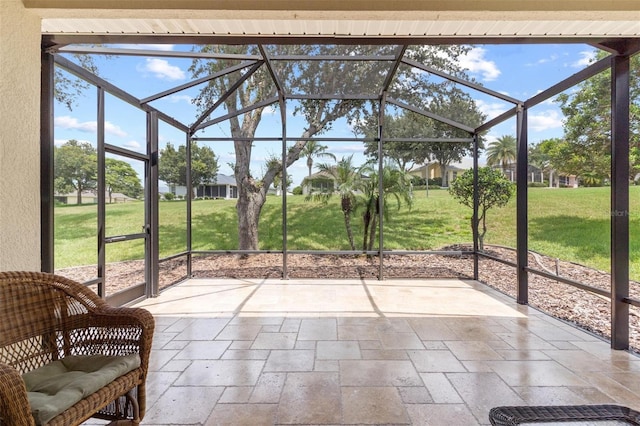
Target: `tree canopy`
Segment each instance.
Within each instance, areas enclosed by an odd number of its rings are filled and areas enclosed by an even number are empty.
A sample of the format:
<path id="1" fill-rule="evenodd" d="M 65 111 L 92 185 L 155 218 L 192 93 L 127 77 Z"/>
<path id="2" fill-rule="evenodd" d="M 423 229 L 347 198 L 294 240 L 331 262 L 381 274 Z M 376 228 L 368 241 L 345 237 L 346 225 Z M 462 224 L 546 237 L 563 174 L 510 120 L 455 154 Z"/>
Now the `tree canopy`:
<path id="1" fill-rule="evenodd" d="M 564 136 L 565 143 L 561 147 L 565 161 L 562 172 L 577 175 L 583 183 L 592 183 L 601 182 L 610 177 L 611 157 L 611 71 L 607 70 L 581 83 L 576 91 L 561 94 L 556 98 L 565 117 Z M 631 97 L 630 108 L 630 175 L 633 176 L 640 171 L 640 55 L 635 55 L 631 59 L 630 92 Z M 607 52 L 599 51 L 593 60 L 599 60 L 607 56 Z"/>
<path id="2" fill-rule="evenodd" d="M 98 183 L 97 172 L 97 150 L 88 142 L 81 142 L 71 139 L 59 147 L 54 147 L 54 188 L 57 193 L 77 192 L 77 204 L 82 204 L 82 193 L 87 191 L 96 192 Z M 143 194 L 143 188 L 138 174 L 128 162 L 111 158 L 105 158 L 105 189 L 109 196 L 109 202 L 113 201 L 111 197 L 114 192 L 119 192 L 133 198 L 140 198 Z"/>
<path id="3" fill-rule="evenodd" d="M 166 147 L 160 150 L 159 161 L 159 179 L 170 185 L 187 186 L 186 169 L 187 160 L 186 157 L 186 145 L 181 145 L 177 148 L 171 143 L 167 143 Z M 217 158 L 213 150 L 206 146 L 199 146 L 196 141 L 191 141 L 191 181 L 193 188 L 201 184 L 214 183 L 219 167 Z"/>
<path id="4" fill-rule="evenodd" d="M 328 147 L 319 143 L 319 142 L 312 140 L 307 142 L 301 152 L 301 156 L 306 157 L 307 164 L 308 170 L 308 176 L 312 176 L 313 162 L 313 158 L 320 158 L 327 157 L 336 160 L 335 155 L 327 151 Z"/>
<path id="5" fill-rule="evenodd" d="M 82 204 L 82 192 L 96 189 L 97 185 L 97 155 L 96 150 L 89 142 L 81 142 L 74 139 L 68 141 L 60 147 L 54 147 L 54 188 L 57 193 L 67 193 L 75 190 L 77 193 L 77 204 Z"/>
<path id="6" fill-rule="evenodd" d="M 505 173 L 510 163 L 515 163 L 517 155 L 517 142 L 515 137 L 511 135 L 504 135 L 489 143 L 486 151 L 487 157 L 487 165 L 491 166 L 495 166 L 499 165 Z"/>
<path id="7" fill-rule="evenodd" d="M 462 138 L 470 138 L 469 133 L 442 122 L 411 111 L 403 110 L 398 110 L 396 115 L 385 113 L 383 128 L 385 138 L 401 139 L 406 137 L 406 141 L 393 141 L 384 143 L 382 149 L 383 155 L 394 160 L 400 169 L 407 171 L 416 164 L 421 164 L 428 160 L 435 162 L 440 166 L 441 176 L 446 176 L 445 170 L 448 165 L 459 162 L 466 156 L 472 153 L 473 143 L 447 142 L 446 139 Z M 448 118 L 471 127 L 479 126 L 485 118 L 470 95 L 456 87 L 444 83 L 438 89 L 437 95 L 421 101 L 423 109 L 443 118 Z M 368 114 L 367 120 L 357 125 L 356 130 L 370 139 L 377 137 L 377 117 Z M 378 153 L 377 141 L 366 141 L 365 146 L 365 153 L 373 159 L 377 159 Z M 420 142 L 411 140 L 419 138 L 434 138 L 445 139 L 441 142 Z M 448 183 L 443 178 L 443 186 Z"/>
<path id="8" fill-rule="evenodd" d="M 115 191 L 121 193 L 129 197 L 139 199 L 143 194 L 143 188 L 138 174 L 128 162 L 111 158 L 105 158 L 105 187 L 109 197 L 109 202 L 112 203 L 112 195 Z"/>

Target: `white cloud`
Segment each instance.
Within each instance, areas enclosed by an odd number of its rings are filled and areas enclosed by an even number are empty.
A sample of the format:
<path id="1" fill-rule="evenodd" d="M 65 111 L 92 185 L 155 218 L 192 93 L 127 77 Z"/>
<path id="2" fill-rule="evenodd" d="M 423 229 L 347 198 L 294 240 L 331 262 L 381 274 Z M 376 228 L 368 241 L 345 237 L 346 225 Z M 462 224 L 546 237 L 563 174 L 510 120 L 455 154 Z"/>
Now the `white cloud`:
<path id="1" fill-rule="evenodd" d="M 332 151 L 335 155 L 336 153 L 340 154 L 345 153 L 343 154 L 362 153 L 364 152 L 364 146 L 361 144 L 340 144 Z"/>
<path id="2" fill-rule="evenodd" d="M 592 63 L 593 59 L 594 59 L 596 54 L 595 50 L 590 50 L 592 51 L 582 51 L 580 52 L 581 58 L 575 62 L 571 64 L 572 67 L 579 68 L 585 67 Z"/>
<path id="3" fill-rule="evenodd" d="M 276 115 L 277 112 L 279 118 L 280 115 L 279 108 L 278 109 L 277 104 L 273 104 L 268 106 L 263 110 L 263 115 Z"/>
<path id="4" fill-rule="evenodd" d="M 97 133 L 97 121 L 93 121 L 79 122 L 76 118 L 68 116 L 60 116 L 54 118 L 54 126 L 62 128 L 76 130 L 88 133 Z M 106 120 L 105 125 L 105 132 L 116 136 L 123 137 L 127 135 L 121 128 Z"/>
<path id="5" fill-rule="evenodd" d="M 105 133 L 108 133 L 116 136 L 123 137 L 127 136 L 126 132 L 122 130 L 118 126 L 113 124 L 110 122 L 106 121 L 105 124 Z"/>
<path id="6" fill-rule="evenodd" d="M 183 70 L 176 66 L 170 64 L 167 60 L 155 58 L 147 58 L 144 65 L 140 65 L 136 68 L 141 72 L 148 72 L 160 79 L 173 81 L 178 80 L 184 80 L 186 76 Z"/>
<path id="7" fill-rule="evenodd" d="M 501 72 L 498 68 L 495 62 L 483 58 L 486 52 L 485 48 L 475 47 L 464 55 L 460 57 L 459 63 L 461 67 L 467 69 L 472 73 L 481 74 L 484 81 L 491 81 L 495 80 L 500 76 Z"/>
<path id="8" fill-rule="evenodd" d="M 141 148 L 141 144 L 138 142 L 134 140 L 132 140 L 130 141 L 125 143 L 122 145 L 126 148 L 134 150 L 137 150 Z"/>
<path id="9" fill-rule="evenodd" d="M 187 95 L 173 95 L 169 97 L 170 102 L 175 103 L 181 102 L 184 101 L 188 103 L 191 103 L 193 99 L 191 96 Z"/>
<path id="10" fill-rule="evenodd" d="M 493 102 L 489 103 L 482 100 L 475 100 L 476 105 L 481 112 L 487 116 L 487 120 L 492 119 L 507 111 L 508 108 L 503 103 L 497 102 Z"/>
<path id="11" fill-rule="evenodd" d="M 97 122 L 93 121 L 89 122 L 80 122 L 75 118 L 68 116 L 60 116 L 54 118 L 54 126 L 61 127 L 61 128 L 78 130 L 84 132 L 91 133 L 95 133 L 97 129 Z"/>
<path id="12" fill-rule="evenodd" d="M 537 61 L 525 64 L 525 66 L 526 66 L 530 67 L 552 62 L 556 61 L 559 57 L 557 54 L 552 54 L 548 57 L 539 59 Z"/>
<path id="13" fill-rule="evenodd" d="M 539 114 L 530 114 L 528 117 L 528 122 L 529 128 L 535 131 L 542 131 L 557 128 L 561 128 L 563 125 L 563 117 L 555 110 L 548 110 L 542 112 Z"/>

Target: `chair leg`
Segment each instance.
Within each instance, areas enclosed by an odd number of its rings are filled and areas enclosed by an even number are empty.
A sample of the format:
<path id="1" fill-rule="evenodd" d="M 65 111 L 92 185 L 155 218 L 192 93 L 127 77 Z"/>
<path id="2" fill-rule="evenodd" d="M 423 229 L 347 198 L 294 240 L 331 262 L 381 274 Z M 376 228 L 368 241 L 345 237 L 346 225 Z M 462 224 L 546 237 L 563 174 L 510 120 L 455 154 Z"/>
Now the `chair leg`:
<path id="1" fill-rule="evenodd" d="M 107 424 L 107 426 L 135 426 L 139 425 L 141 421 L 139 411 L 139 405 L 132 389 L 124 395 L 127 401 L 126 407 L 130 405 L 133 413 L 133 419 L 125 419 L 115 420 Z M 126 417 L 126 413 L 127 409 L 125 409 L 125 413 L 119 413 L 116 415 Z"/>
<path id="2" fill-rule="evenodd" d="M 140 411 L 138 402 L 136 397 L 135 397 L 133 389 L 132 389 L 127 392 L 126 397 L 128 401 L 131 405 L 133 412 L 133 419 L 132 419 L 130 424 L 135 425 L 139 425 L 141 420 L 140 417 Z"/>

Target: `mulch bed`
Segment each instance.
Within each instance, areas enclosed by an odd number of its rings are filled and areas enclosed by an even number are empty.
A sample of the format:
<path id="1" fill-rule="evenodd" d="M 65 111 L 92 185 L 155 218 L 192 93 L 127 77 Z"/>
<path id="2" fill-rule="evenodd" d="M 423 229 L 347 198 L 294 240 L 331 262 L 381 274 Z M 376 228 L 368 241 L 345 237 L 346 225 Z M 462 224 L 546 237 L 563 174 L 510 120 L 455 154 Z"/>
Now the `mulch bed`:
<path id="1" fill-rule="evenodd" d="M 610 339 L 611 304 L 608 298 L 534 274 L 529 274 L 529 305 L 560 319 L 571 323 L 605 339 Z M 332 255 L 287 254 L 287 273 L 289 279 L 302 278 L 329 279 L 352 278 L 378 278 L 380 270 L 379 258 L 360 255 L 338 256 Z M 473 255 L 384 255 L 382 272 L 384 278 L 450 278 L 473 279 Z M 194 256 L 192 263 L 192 276 L 196 278 L 281 278 L 283 274 L 282 254 L 260 254 L 245 256 L 226 254 L 222 255 Z M 570 262 L 566 262 L 535 253 L 529 253 L 529 266 L 591 286 L 608 291 L 610 287 L 610 274 Z M 512 297 L 516 297 L 516 276 L 514 267 L 480 256 L 479 261 L 479 280 L 493 288 Z M 107 294 L 115 292 L 132 282 L 144 282 L 144 266 L 141 261 L 110 263 L 106 272 L 109 279 Z M 166 288 L 185 279 L 187 275 L 186 258 L 179 258 L 160 263 L 160 288 Z M 640 353 L 640 309 L 630 306 L 630 350 Z M 55 272 L 80 281 L 87 281 L 95 276 L 95 266 L 63 269 Z M 487 246 L 484 251 L 489 255 L 516 263 L 516 253 L 513 249 L 496 246 Z M 630 282 L 630 297 L 640 301 L 640 283 Z M 471 248 L 462 244 L 442 248 L 443 251 L 467 251 Z"/>

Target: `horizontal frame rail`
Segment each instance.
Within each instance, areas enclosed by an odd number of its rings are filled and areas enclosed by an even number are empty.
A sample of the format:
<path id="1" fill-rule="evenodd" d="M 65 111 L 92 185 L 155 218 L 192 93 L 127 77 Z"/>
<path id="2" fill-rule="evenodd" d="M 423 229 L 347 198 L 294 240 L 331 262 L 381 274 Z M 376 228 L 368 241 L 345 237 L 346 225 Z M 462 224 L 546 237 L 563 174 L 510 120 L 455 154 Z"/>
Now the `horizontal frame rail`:
<path id="1" fill-rule="evenodd" d="M 540 276 L 558 281 L 575 287 L 583 290 L 597 294 L 604 297 L 611 298 L 611 293 L 605 290 L 600 289 L 592 286 L 587 285 L 571 279 L 549 273 L 545 271 L 529 267 L 525 267 L 525 270 Z"/>
<path id="2" fill-rule="evenodd" d="M 503 264 L 514 267 L 517 267 L 517 263 L 503 259 L 481 252 L 477 252 L 477 255 Z"/>
<path id="3" fill-rule="evenodd" d="M 302 254 L 325 255 L 369 255 L 378 256 L 381 252 L 377 250 L 363 251 L 339 250 L 328 251 L 324 250 L 287 250 L 286 252 L 282 250 L 195 250 L 190 253 L 196 255 L 201 255 L 214 254 L 218 255 L 227 254 L 288 254 Z M 426 250 L 422 251 L 382 250 L 382 256 L 393 255 L 446 255 L 451 256 L 474 255 L 473 251 L 457 251 L 453 250 L 449 251 L 443 250 L 437 251 Z M 173 255 L 174 258 L 181 255 Z"/>
<path id="4" fill-rule="evenodd" d="M 611 297 L 610 292 L 567 278 L 549 273 L 545 271 L 530 267 L 524 267 L 525 271 L 550 279 L 593 293 L 609 298 Z M 508 266 L 517 267 L 516 263 L 484 253 L 478 252 L 479 256 L 508 265 Z M 640 301 L 637 300 L 638 306 L 640 306 Z"/>
<path id="5" fill-rule="evenodd" d="M 635 299 L 631 298 L 623 298 L 622 300 L 623 302 L 636 307 L 640 307 L 640 300 Z"/>
<path id="6" fill-rule="evenodd" d="M 175 259 L 180 257 L 187 256 L 190 254 L 188 251 L 185 251 L 175 254 L 162 258 L 158 259 L 159 263 L 161 263 Z"/>

